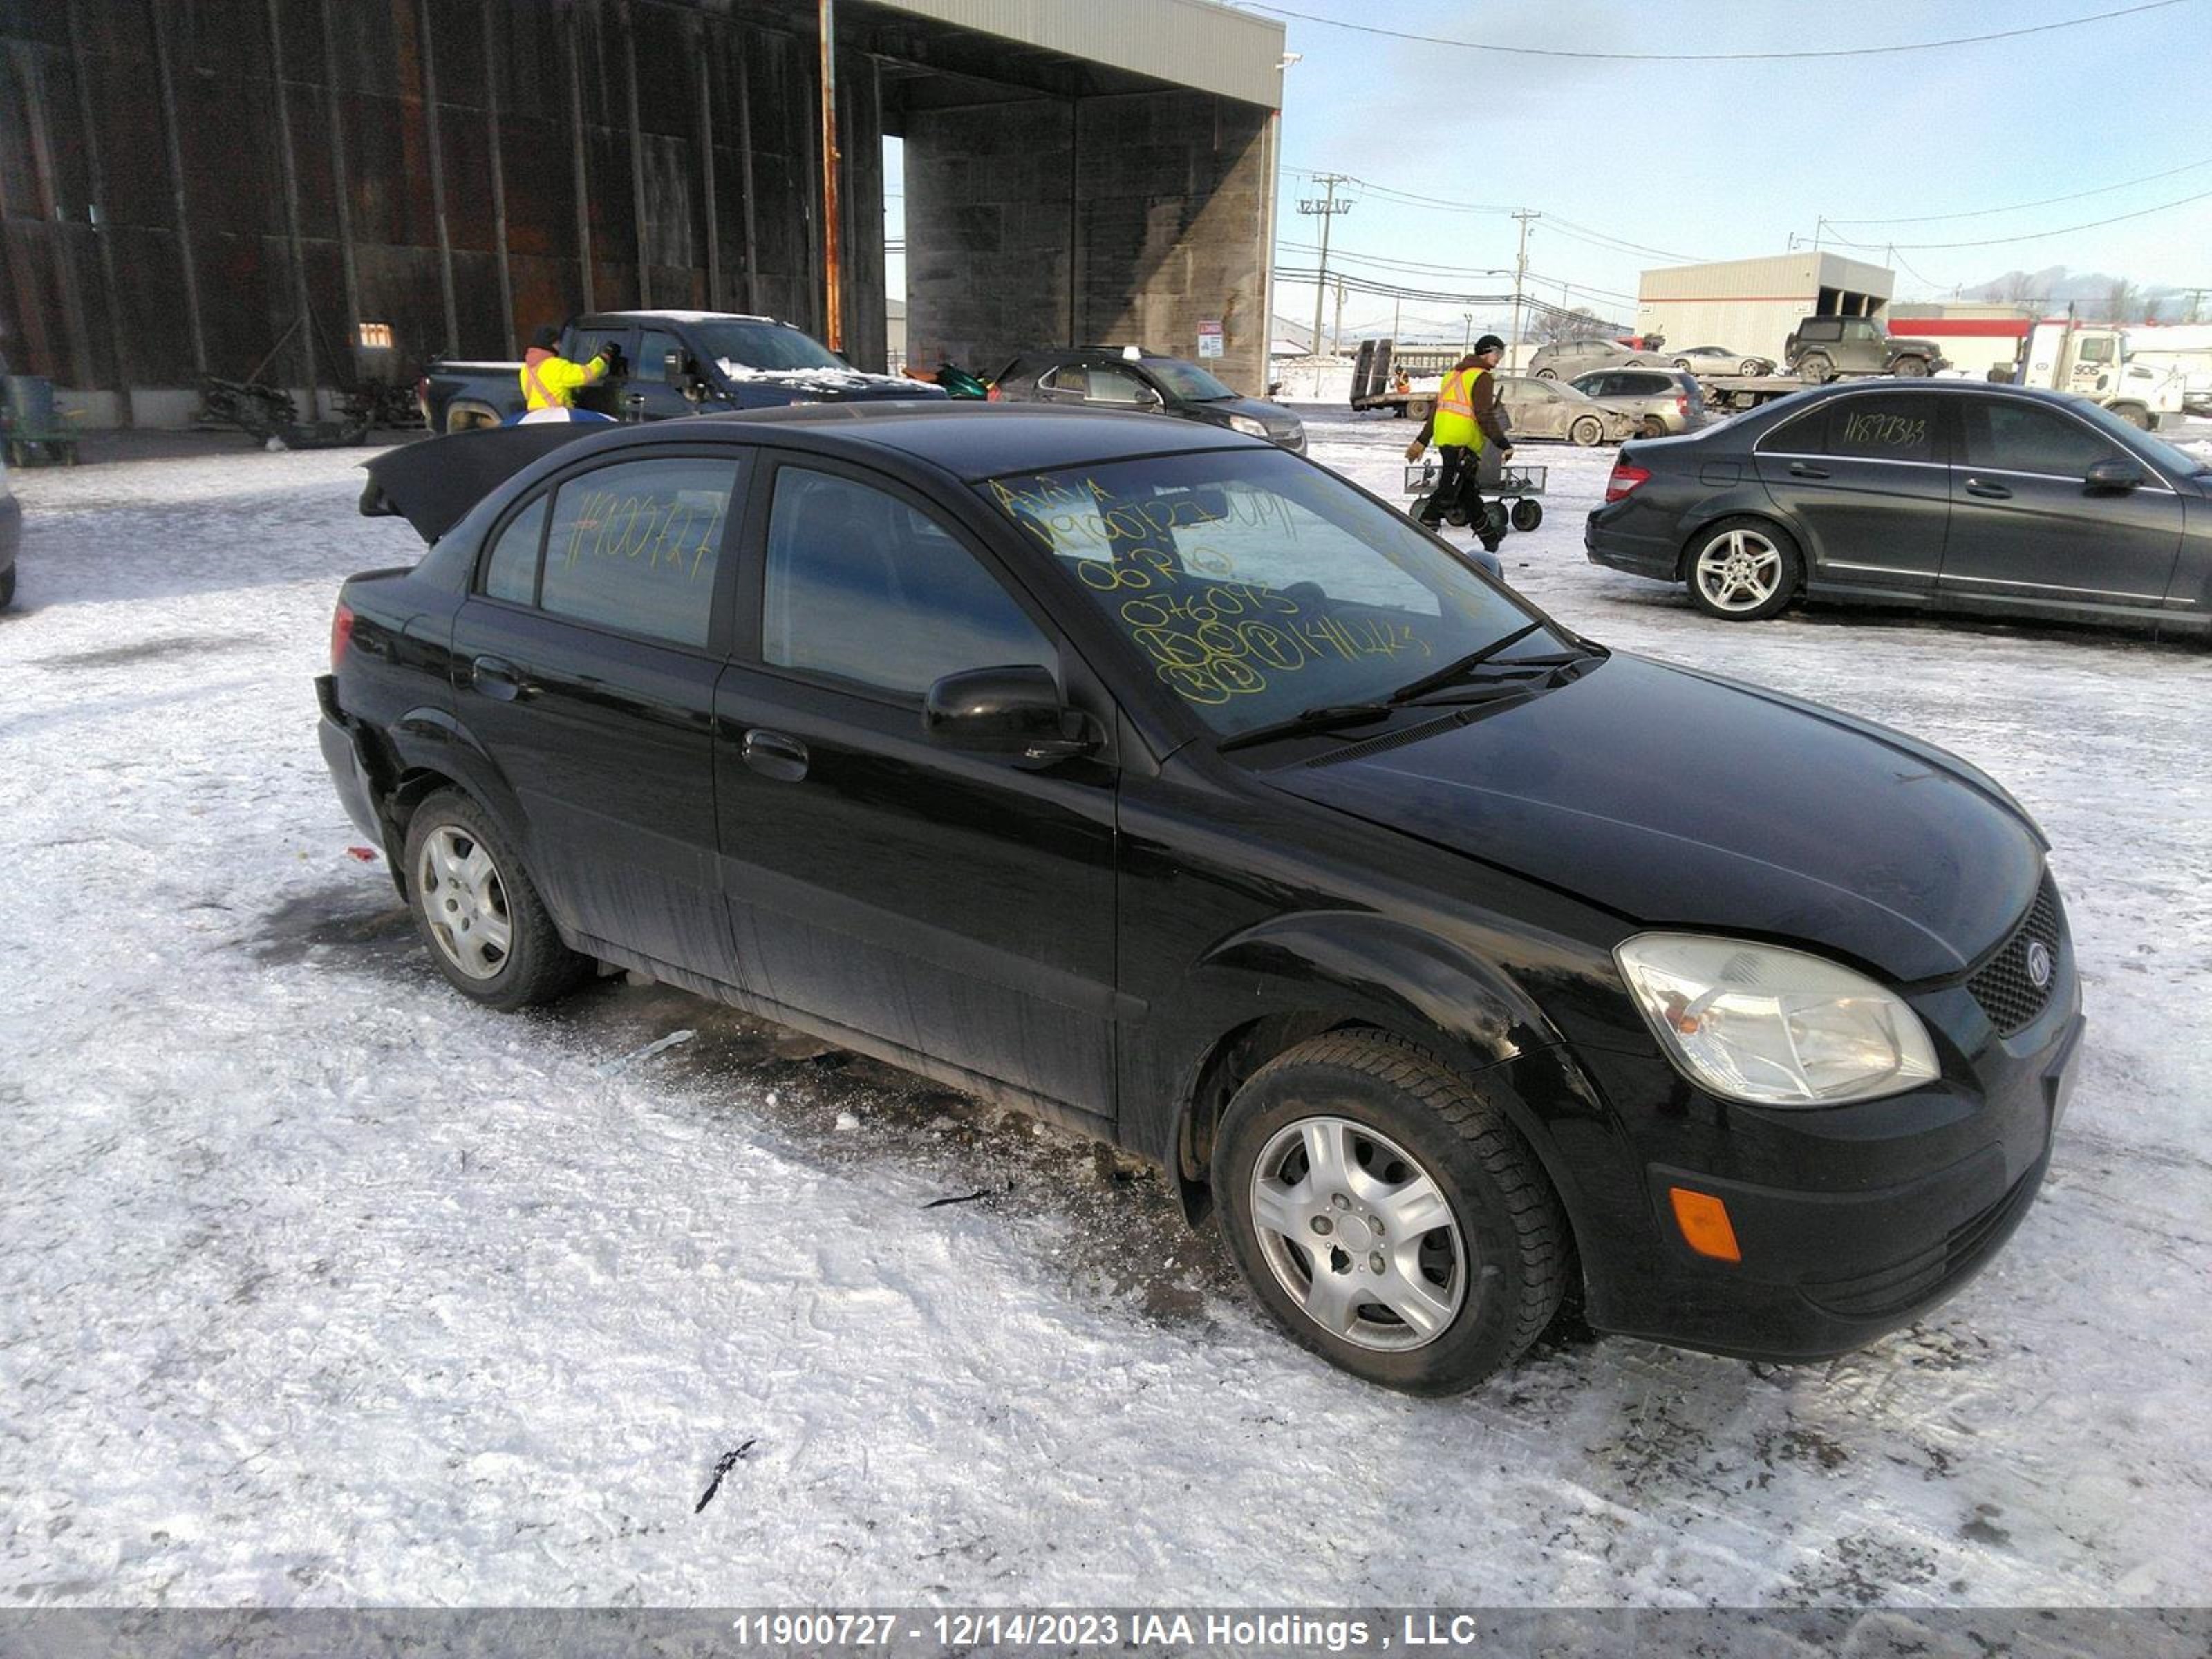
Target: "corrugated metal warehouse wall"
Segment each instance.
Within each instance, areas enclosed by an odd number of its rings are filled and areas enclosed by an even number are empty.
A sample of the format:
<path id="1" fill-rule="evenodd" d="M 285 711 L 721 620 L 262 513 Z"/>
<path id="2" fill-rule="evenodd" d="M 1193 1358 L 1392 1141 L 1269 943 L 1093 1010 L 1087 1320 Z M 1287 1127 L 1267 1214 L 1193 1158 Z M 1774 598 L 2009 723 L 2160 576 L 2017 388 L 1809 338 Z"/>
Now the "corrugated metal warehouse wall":
<path id="1" fill-rule="evenodd" d="M 644 306 L 761 310 L 822 331 L 817 52 L 811 35 L 755 15 L 620 0 L 0 0 L 0 343 L 15 368 L 87 391 L 191 386 L 200 372 L 295 385 L 351 383 L 356 365 L 356 322 L 388 325 L 394 349 L 360 356 L 362 368 L 404 379 L 433 354 L 507 357 L 535 325 L 580 309 Z M 879 99 L 872 61 L 860 57 L 840 74 L 846 349 L 857 363 L 879 367 L 884 349 Z M 811 24 L 813 7 L 785 5 L 787 23 Z"/>

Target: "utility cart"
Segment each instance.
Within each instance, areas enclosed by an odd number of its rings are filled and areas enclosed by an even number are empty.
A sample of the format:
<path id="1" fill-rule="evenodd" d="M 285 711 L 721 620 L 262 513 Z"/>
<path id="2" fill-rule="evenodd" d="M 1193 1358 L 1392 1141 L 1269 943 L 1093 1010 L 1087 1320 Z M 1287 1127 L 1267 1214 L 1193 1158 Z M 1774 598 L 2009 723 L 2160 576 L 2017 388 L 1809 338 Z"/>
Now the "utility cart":
<path id="1" fill-rule="evenodd" d="M 1502 463 L 1494 450 L 1486 447 L 1478 457 L 1476 477 L 1489 521 L 1481 533 L 1486 542 L 1501 539 L 1509 527 L 1523 532 L 1534 531 L 1543 520 L 1543 507 L 1539 498 L 1546 493 L 1547 466 Z M 1408 509 L 1412 516 L 1419 517 L 1441 472 L 1441 459 L 1432 455 L 1404 465 L 1404 491 L 1416 498 Z M 1445 514 L 1447 522 L 1463 527 L 1469 522 L 1465 514 L 1455 510 Z"/>

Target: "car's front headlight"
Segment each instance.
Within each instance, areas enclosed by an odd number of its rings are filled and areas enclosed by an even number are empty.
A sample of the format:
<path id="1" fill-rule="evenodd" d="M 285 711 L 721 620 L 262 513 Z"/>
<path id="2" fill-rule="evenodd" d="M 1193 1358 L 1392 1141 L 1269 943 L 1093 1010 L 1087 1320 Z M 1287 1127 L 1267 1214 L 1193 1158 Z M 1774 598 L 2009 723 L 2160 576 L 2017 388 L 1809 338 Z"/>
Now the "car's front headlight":
<path id="1" fill-rule="evenodd" d="M 1232 414 L 1229 418 L 1229 424 L 1231 430 L 1264 439 L 1268 435 L 1267 429 L 1261 421 L 1247 416 Z"/>
<path id="2" fill-rule="evenodd" d="M 1822 1106 L 1881 1097 L 1934 1080 L 1940 1073 L 1932 1043 L 1917 1017 L 1901 1000 L 1856 972 L 1813 955 L 1755 943 L 1702 935 L 1647 933 L 1616 946 L 1614 956 L 1643 1014 L 1678 1069 L 1698 1085 L 1729 1100 L 1777 1106 Z"/>

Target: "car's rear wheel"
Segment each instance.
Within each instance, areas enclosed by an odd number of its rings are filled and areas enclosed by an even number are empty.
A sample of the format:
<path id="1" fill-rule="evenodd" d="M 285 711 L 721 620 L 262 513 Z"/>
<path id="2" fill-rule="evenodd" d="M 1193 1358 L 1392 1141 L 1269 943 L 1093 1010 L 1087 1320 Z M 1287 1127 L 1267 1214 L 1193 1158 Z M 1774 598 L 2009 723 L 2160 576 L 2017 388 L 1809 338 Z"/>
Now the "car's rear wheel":
<path id="1" fill-rule="evenodd" d="M 1656 415 L 1644 416 L 1641 427 L 1641 435 L 1646 438 L 1659 438 L 1667 435 L 1668 429 L 1665 422 Z"/>
<path id="2" fill-rule="evenodd" d="M 1217 1137 L 1212 1175 L 1226 1242 L 1256 1295 L 1291 1339 L 1360 1377 L 1409 1392 L 1436 1395 L 1467 1389 L 1513 1362 L 1550 1322 L 1567 1288 L 1570 1252 L 1565 1214 L 1538 1161 L 1495 1103 L 1431 1055 L 1394 1036 L 1343 1032 L 1313 1039 L 1276 1058 L 1251 1079 L 1231 1102 Z"/>
<path id="3" fill-rule="evenodd" d="M 1579 447 L 1595 447 L 1601 441 L 1603 434 L 1602 423 L 1594 416 L 1583 416 L 1577 419 L 1570 426 L 1568 434 L 1571 441 Z"/>
<path id="4" fill-rule="evenodd" d="M 0 572 L 0 609 L 4 609 L 13 604 L 16 587 L 16 568 L 12 564 L 3 572 Z"/>
<path id="5" fill-rule="evenodd" d="M 1810 384 L 1824 384 L 1834 377 L 1833 364 L 1826 355 L 1815 353 L 1808 355 L 1800 360 L 1796 371 L 1800 380 Z"/>
<path id="6" fill-rule="evenodd" d="M 571 991 L 591 974 L 592 963 L 564 945 L 516 855 L 479 805 L 456 790 L 442 790 L 423 801 L 410 819 L 405 853 L 411 907 L 433 960 L 459 991 L 487 1006 L 507 1011 L 548 1001 Z"/>
<path id="7" fill-rule="evenodd" d="M 1793 538 L 1777 526 L 1759 518 L 1738 517 L 1723 520 L 1699 533 L 1687 562 L 1686 586 L 1694 605 L 1711 616 L 1738 622 L 1759 621 L 1778 613 L 1793 600 L 1802 580 L 1802 557 Z"/>
<path id="8" fill-rule="evenodd" d="M 1899 376 L 1912 378 L 1927 377 L 1930 372 L 1930 367 L 1926 358 L 1907 356 L 1898 359 L 1892 372 Z"/>

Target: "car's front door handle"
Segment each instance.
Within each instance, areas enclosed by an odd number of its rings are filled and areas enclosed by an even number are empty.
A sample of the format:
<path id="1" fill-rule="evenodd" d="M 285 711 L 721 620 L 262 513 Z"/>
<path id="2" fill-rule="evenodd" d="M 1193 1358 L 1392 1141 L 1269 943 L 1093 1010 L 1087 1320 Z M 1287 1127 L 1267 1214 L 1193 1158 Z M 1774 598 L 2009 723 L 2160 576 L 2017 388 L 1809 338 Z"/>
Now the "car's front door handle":
<path id="1" fill-rule="evenodd" d="M 528 688 L 521 670 L 509 661 L 484 654 L 473 659 L 471 666 L 471 680 L 476 690 L 496 700 L 514 701 Z"/>
<path id="2" fill-rule="evenodd" d="M 1793 462 L 1788 470 L 1792 477 L 1820 479 L 1828 478 L 1831 475 L 1827 470 L 1802 462 Z"/>
<path id="3" fill-rule="evenodd" d="M 2005 486 L 1968 476 L 1965 482 L 1964 487 L 1967 494 L 1984 499 L 1996 500 L 2008 500 L 2012 498 L 2012 491 Z"/>
<path id="4" fill-rule="evenodd" d="M 809 753 L 802 742 L 787 735 L 757 727 L 748 732 L 742 743 L 741 757 L 749 768 L 766 776 L 781 781 L 797 781 L 805 777 L 809 763 Z"/>

